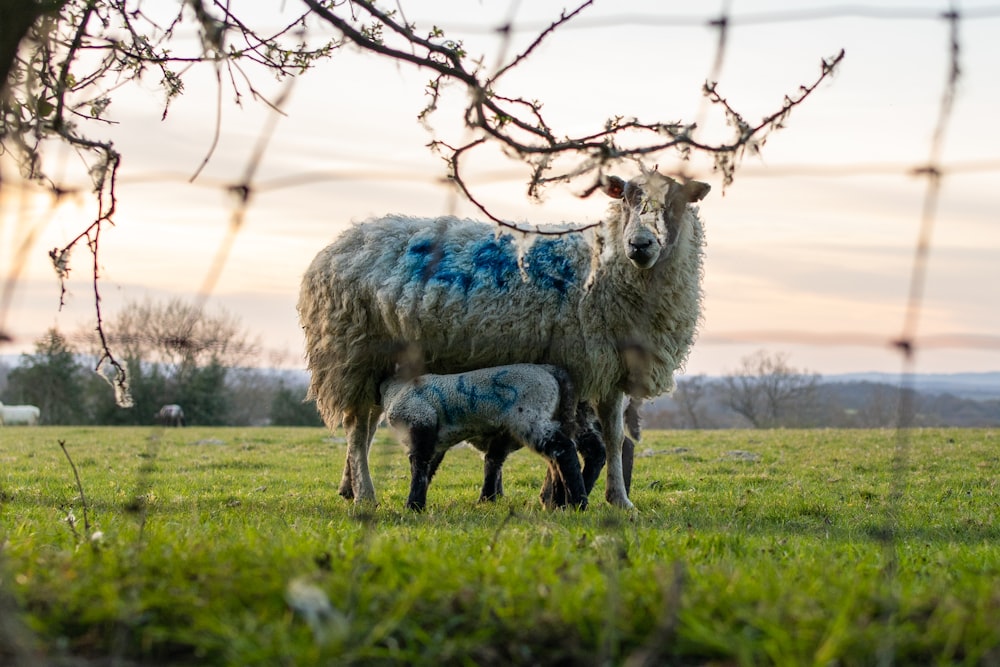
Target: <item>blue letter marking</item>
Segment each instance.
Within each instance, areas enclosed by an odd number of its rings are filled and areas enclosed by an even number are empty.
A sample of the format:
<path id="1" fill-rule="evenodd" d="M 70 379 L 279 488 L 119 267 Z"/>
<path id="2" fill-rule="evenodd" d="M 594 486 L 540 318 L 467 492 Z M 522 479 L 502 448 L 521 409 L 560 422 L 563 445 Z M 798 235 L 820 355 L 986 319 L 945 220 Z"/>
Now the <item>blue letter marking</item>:
<path id="1" fill-rule="evenodd" d="M 508 291 L 514 282 L 521 280 L 515 249 L 511 235 L 488 237 L 466 246 L 457 248 L 449 246 L 445 238 L 441 244 L 432 234 L 416 236 L 410 243 L 403 261 L 405 270 L 410 276 L 410 282 L 436 283 L 455 288 L 465 294 L 484 289 L 502 293 Z M 553 290 L 564 296 L 578 278 L 575 268 L 565 253 L 566 241 L 561 239 L 536 239 L 524 257 L 525 272 L 529 281 L 541 289 Z"/>

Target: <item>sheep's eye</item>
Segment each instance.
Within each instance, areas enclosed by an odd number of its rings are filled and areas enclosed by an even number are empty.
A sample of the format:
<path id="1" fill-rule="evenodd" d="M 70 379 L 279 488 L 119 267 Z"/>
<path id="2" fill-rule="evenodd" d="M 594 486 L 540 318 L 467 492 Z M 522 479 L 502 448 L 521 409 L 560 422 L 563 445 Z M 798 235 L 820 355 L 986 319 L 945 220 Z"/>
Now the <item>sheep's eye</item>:
<path id="1" fill-rule="evenodd" d="M 643 198 L 640 204 L 640 209 L 639 211 L 640 215 L 651 213 L 658 211 L 660 207 L 656 201 L 649 198 Z"/>

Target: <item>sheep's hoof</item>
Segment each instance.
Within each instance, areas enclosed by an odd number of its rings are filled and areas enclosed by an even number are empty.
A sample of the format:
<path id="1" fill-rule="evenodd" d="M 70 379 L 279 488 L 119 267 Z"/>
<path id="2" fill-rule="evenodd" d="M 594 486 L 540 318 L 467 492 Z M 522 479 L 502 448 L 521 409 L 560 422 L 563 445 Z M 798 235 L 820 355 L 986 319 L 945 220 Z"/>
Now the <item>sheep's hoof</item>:
<path id="1" fill-rule="evenodd" d="M 338 488 L 338 494 L 344 498 L 350 500 L 354 498 L 354 493 L 352 477 L 349 466 L 346 467 Z"/>
<path id="2" fill-rule="evenodd" d="M 624 509 L 634 509 L 634 505 L 626 495 L 618 494 L 608 491 L 606 494 L 606 498 L 607 502 L 614 506 Z"/>
<path id="3" fill-rule="evenodd" d="M 354 496 L 354 503 L 356 506 L 361 505 L 365 505 L 373 507 L 377 506 L 377 498 L 373 495 L 368 496 Z"/>

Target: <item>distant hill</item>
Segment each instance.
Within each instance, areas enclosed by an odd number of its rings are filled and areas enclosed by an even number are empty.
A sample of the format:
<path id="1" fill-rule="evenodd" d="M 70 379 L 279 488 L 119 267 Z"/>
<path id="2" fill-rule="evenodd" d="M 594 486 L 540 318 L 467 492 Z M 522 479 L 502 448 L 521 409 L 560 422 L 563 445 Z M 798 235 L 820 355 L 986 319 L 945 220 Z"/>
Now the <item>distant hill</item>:
<path id="1" fill-rule="evenodd" d="M 1000 427 L 1000 372 L 943 374 L 916 374 L 904 378 L 900 374 L 874 373 L 823 375 L 811 400 L 789 410 L 782 421 L 781 426 L 830 427 L 887 427 L 896 424 L 898 417 L 898 399 L 902 390 L 913 391 L 913 426 Z M 723 377 L 704 377 L 700 395 L 694 407 L 681 405 L 671 396 L 663 396 L 645 403 L 642 410 L 644 424 L 649 428 L 729 428 L 750 426 L 750 422 L 729 406 Z M 686 380 L 682 377 L 678 379 L 682 385 Z"/>
<path id="2" fill-rule="evenodd" d="M 1000 372 L 984 372 L 978 373 L 931 374 L 914 374 L 909 379 L 912 383 L 910 387 L 921 393 L 942 394 L 950 394 L 957 397 L 977 400 L 1000 399 Z M 880 373 L 870 372 L 828 375 L 822 377 L 822 383 L 851 382 L 869 382 L 899 387 L 902 379 L 901 374 Z"/>

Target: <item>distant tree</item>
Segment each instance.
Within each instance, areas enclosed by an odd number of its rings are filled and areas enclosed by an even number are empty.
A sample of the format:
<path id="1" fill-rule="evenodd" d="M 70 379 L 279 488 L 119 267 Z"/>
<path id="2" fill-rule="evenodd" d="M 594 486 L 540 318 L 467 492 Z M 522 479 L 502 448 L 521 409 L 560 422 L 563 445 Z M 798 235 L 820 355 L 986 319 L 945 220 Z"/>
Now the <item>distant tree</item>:
<path id="1" fill-rule="evenodd" d="M 230 398 L 226 383 L 228 369 L 217 360 L 213 358 L 207 365 L 188 369 L 188 374 L 176 383 L 176 401 L 171 401 L 181 405 L 184 410 L 187 423 L 193 425 L 225 425 L 231 423 L 229 411 Z"/>
<path id="2" fill-rule="evenodd" d="M 226 382 L 226 391 L 229 402 L 227 412 L 229 416 L 228 421 L 229 425 L 264 425 L 270 423 L 272 402 L 280 384 L 279 379 L 272 374 L 257 368 L 230 368 L 227 373 Z"/>
<path id="3" fill-rule="evenodd" d="M 685 427 L 695 429 L 704 427 L 701 411 L 701 404 L 706 395 L 708 387 L 708 381 L 706 375 L 700 374 L 678 380 L 677 387 L 672 396 L 682 417 Z"/>
<path id="4" fill-rule="evenodd" d="M 41 411 L 41 424 L 75 424 L 83 422 L 87 419 L 84 388 L 85 380 L 84 369 L 77 360 L 73 349 L 62 334 L 57 329 L 49 329 L 35 344 L 35 353 L 23 354 L 19 366 L 10 371 L 6 389 L 3 393 L 3 401 L 7 403 L 20 403 L 38 406 Z"/>
<path id="5" fill-rule="evenodd" d="M 762 350 L 743 358 L 740 368 L 724 376 L 723 384 L 726 403 L 733 410 L 744 417 L 756 428 L 765 428 L 779 426 L 803 426 L 803 416 L 813 407 L 820 378 L 818 374 L 801 371 L 788 366 L 787 355 L 780 353 L 770 354 Z"/>
<path id="6" fill-rule="evenodd" d="M 865 428 L 886 427 L 895 425 L 899 417 L 899 407 L 901 391 L 899 388 L 887 385 L 879 384 L 872 386 L 869 396 L 865 403 L 857 412 L 858 425 Z"/>
<path id="7" fill-rule="evenodd" d="M 122 356 L 160 365 L 169 377 L 183 374 L 187 368 L 205 367 L 214 360 L 224 366 L 235 367 L 244 365 L 258 354 L 259 342 L 251 338 L 238 317 L 221 308 L 210 312 L 198 305 L 179 298 L 173 298 L 166 301 L 129 301 L 113 316 L 108 318 L 104 325 L 109 342 L 122 351 Z M 91 335 L 88 340 L 95 349 L 99 342 Z"/>
<path id="8" fill-rule="evenodd" d="M 107 383 L 113 379 L 102 375 L 103 370 L 95 375 L 88 386 L 88 394 L 93 404 L 93 422 L 103 425 L 145 425 L 153 423 L 154 416 L 162 405 L 172 401 L 165 398 L 174 394 L 167 389 L 167 380 L 159 366 L 155 364 L 146 364 L 139 358 L 126 358 L 122 361 L 129 370 L 133 404 L 129 408 L 118 405 L 113 394 L 108 391 Z"/>
<path id="9" fill-rule="evenodd" d="M 323 426 L 323 422 L 313 401 L 305 402 L 306 387 L 289 387 L 282 382 L 275 393 L 271 406 L 270 416 L 272 425 L 299 426 Z"/>
<path id="10" fill-rule="evenodd" d="M 2 396 L 7 386 L 8 378 L 11 368 L 6 362 L 0 361 L 0 396 Z"/>
<path id="11" fill-rule="evenodd" d="M 176 298 L 163 302 L 145 301 L 128 303 L 104 324 L 106 338 L 123 351 L 123 358 L 129 371 L 129 382 L 134 408 L 117 408 L 106 400 L 100 400 L 97 419 L 101 423 L 149 424 L 162 404 L 175 403 L 182 406 L 189 423 L 207 425 L 231 423 L 227 379 L 230 369 L 246 365 L 255 359 L 260 345 L 244 328 L 239 318 L 222 310 L 207 312 L 202 308 Z M 100 357 L 101 342 L 89 333 L 86 338 L 96 357 Z"/>

